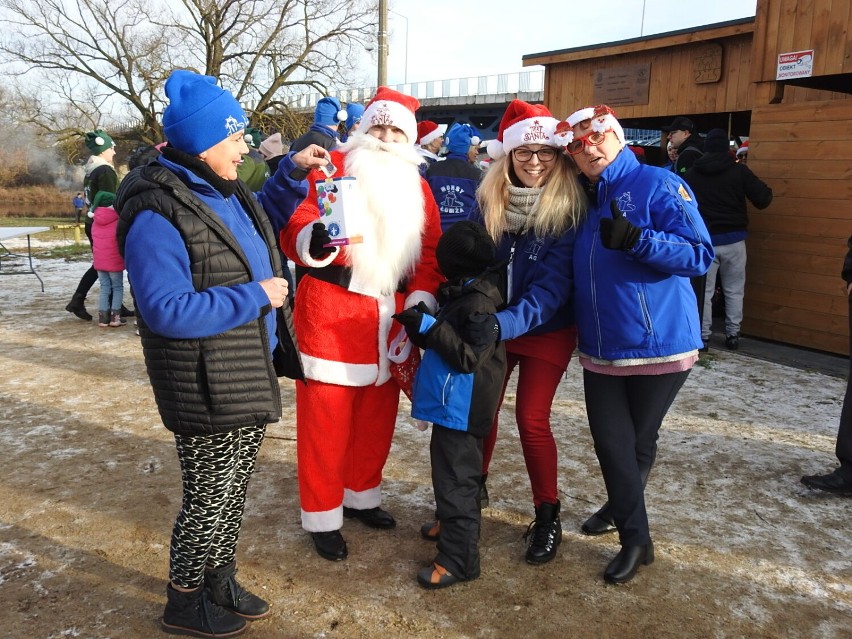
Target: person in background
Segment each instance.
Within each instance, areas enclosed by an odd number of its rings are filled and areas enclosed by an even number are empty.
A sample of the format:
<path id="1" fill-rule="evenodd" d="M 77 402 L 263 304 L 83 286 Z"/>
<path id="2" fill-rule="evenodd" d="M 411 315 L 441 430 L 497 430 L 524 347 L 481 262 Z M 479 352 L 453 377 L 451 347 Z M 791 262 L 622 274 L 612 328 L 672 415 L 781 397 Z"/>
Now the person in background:
<path id="1" fill-rule="evenodd" d="M 121 212 L 117 234 L 139 313 L 138 322 L 146 366 L 162 422 L 174 434 L 184 498 L 171 537 L 167 601 L 161 623 L 165 632 L 201 636 L 235 636 L 246 629 L 248 621 L 268 617 L 270 604 L 242 587 L 236 578 L 236 553 L 248 487 L 267 425 L 281 419 L 282 403 L 278 375 L 304 379 L 294 337 L 279 255 L 271 223 L 247 186 L 238 178 L 237 168 L 247 148 L 244 138 L 247 117 L 233 95 L 216 85 L 215 78 L 175 69 L 164 84 L 168 103 L 163 114 L 163 129 L 169 141 L 157 159 L 130 172 L 120 186 L 114 207 Z"/>
<path id="2" fill-rule="evenodd" d="M 72 200 L 72 205 L 74 209 L 75 215 L 75 224 L 79 224 L 81 220 L 82 214 L 83 209 L 85 205 L 82 192 L 77 192 Z"/>
<path id="3" fill-rule="evenodd" d="M 632 153 L 633 152 L 636 157 L 637 161 L 641 164 L 647 164 L 647 161 L 645 151 L 641 146 L 635 145 L 629 145 L 628 147 Z"/>
<path id="4" fill-rule="evenodd" d="M 346 107 L 347 117 L 343 125 L 343 131 L 341 137 L 341 142 L 344 143 L 348 140 L 349 136 L 358 130 L 365 107 L 361 104 L 357 103 L 348 103 Z"/>
<path id="5" fill-rule="evenodd" d="M 713 258 L 711 242 L 690 189 L 676 174 L 641 163 L 627 150 L 622 127 L 608 105 L 579 109 L 566 120 L 571 129 L 565 138 L 567 152 L 575 158 L 581 173 L 580 180 L 590 200 L 589 213 L 578 229 L 573 256 L 574 299 L 587 414 L 596 453 L 607 490 L 608 502 L 581 526 L 584 533 L 593 535 L 618 530 L 621 549 L 603 572 L 608 583 L 623 583 L 633 578 L 640 564 L 649 564 L 655 559 L 643 491 L 656 455 L 658 431 L 667 412 L 697 359 L 701 344 L 698 311 L 688 278 L 705 273 Z"/>
<path id="6" fill-rule="evenodd" d="M 852 496 L 852 358 L 850 358 L 850 366 L 843 403 L 840 416 L 835 448 L 835 454 L 841 464 L 828 474 L 803 476 L 800 482 L 810 489 L 841 496 Z M 850 352 L 852 354 L 852 235 L 847 242 L 847 251 L 842 267 L 841 276 L 844 282 L 849 311 L 848 315 Z"/>
<path id="7" fill-rule="evenodd" d="M 263 157 L 267 164 L 270 176 L 274 174 L 282 157 L 290 150 L 289 144 L 285 144 L 280 132 L 275 132 L 262 141 L 259 147 L 259 152 Z"/>
<path id="8" fill-rule="evenodd" d="M 482 178 L 482 171 L 473 165 L 470 160 L 471 150 L 476 150 L 480 141 L 479 133 L 472 125 L 466 123 L 452 125 L 445 138 L 447 153 L 443 161 L 431 163 L 426 171 L 425 178 L 431 189 L 440 210 L 442 230 L 446 230 L 456 222 L 468 219 L 476 203 L 476 191 Z"/>
<path id="9" fill-rule="evenodd" d="M 666 145 L 666 150 L 667 162 L 662 165 L 662 169 L 673 171 L 674 165 L 677 158 L 677 151 L 669 140 Z"/>
<path id="10" fill-rule="evenodd" d="M 746 245 L 748 218 L 747 201 L 761 211 L 769 206 L 773 198 L 772 189 L 752 172 L 745 164 L 736 162 L 731 152 L 729 137 L 724 130 L 716 128 L 709 131 L 704 142 L 705 152 L 683 176 L 697 198 L 700 213 L 709 231 L 714 250 L 715 257 L 707 273 L 702 318 L 702 338 L 706 346 L 710 339 L 712 324 L 712 297 L 716 287 L 716 274 L 720 274 L 725 313 L 725 345 L 730 350 L 738 350 L 740 329 L 742 323 L 747 261 Z"/>
<path id="11" fill-rule="evenodd" d="M 394 316 L 403 325 L 412 342 L 426 350 L 415 379 L 411 416 L 434 424 L 430 447 L 432 478 L 438 518 L 442 523 L 437 556 L 431 564 L 418 572 L 417 581 L 423 588 L 434 589 L 478 578 L 480 574 L 479 540 L 481 525 L 479 495 L 484 439 L 492 427 L 506 370 L 506 355 L 503 343 L 493 343 L 484 349 L 475 349 L 460 337 L 461 328 L 472 313 L 496 313 L 505 304 L 499 283 L 504 273 L 494 269 L 496 246 L 481 224 L 465 220 L 452 224 L 440 238 L 436 252 L 438 264 L 447 281 L 441 285 L 438 295 L 439 311 L 434 317 L 423 309 L 410 308 Z"/>
<path id="12" fill-rule="evenodd" d="M 269 167 L 262 154 L 258 150 L 263 140 L 260 130 L 254 127 L 247 127 L 245 135 L 245 141 L 249 151 L 243 156 L 242 161 L 237 168 L 237 172 L 240 179 L 248 186 L 251 191 L 259 191 L 270 175 Z"/>
<path id="13" fill-rule="evenodd" d="M 497 139 L 488 143 L 488 153 L 494 160 L 477 192 L 478 207 L 471 219 L 481 222 L 497 245 L 497 258 L 508 263 L 507 307 L 496 313 L 473 315 L 463 328 L 463 338 L 475 347 L 481 348 L 502 340 L 507 350 L 507 373 L 502 385 L 501 402 L 513 371 L 518 370 L 515 415 L 532 492 L 535 517 L 524 538 L 528 540 L 525 558 L 529 564 L 543 564 L 555 558 L 562 536 L 558 482 L 557 449 L 550 423 L 552 401 L 575 347 L 574 312 L 571 301 L 572 277 L 570 268 L 575 229 L 584 216 L 584 198 L 576 179 L 576 167 L 571 159 L 557 148 L 555 129 L 557 122 L 546 107 L 513 99 L 502 116 Z M 482 482 L 484 487 L 497 436 L 498 418 L 485 443 Z M 420 529 L 425 537 L 431 531 Z"/>
<path id="14" fill-rule="evenodd" d="M 93 264 L 98 273 L 100 286 L 98 320 L 98 327 L 119 327 L 126 324 L 120 313 L 124 289 L 123 285 L 125 264 L 119 252 L 116 234 L 118 215 L 113 206 L 115 194 L 103 191 L 96 194 L 92 203 L 93 211 L 92 239 L 93 243 Z"/>
<path id="15" fill-rule="evenodd" d="M 337 561 L 348 557 L 348 547 L 340 531 L 344 518 L 355 519 L 374 529 L 391 529 L 397 522 L 382 506 L 382 472 L 390 450 L 398 409 L 400 386 L 392 376 L 389 355 L 391 341 L 403 329 L 391 316 L 422 301 L 434 311 L 438 284 L 443 280 L 434 258 L 440 231 L 440 216 L 430 190 L 418 171 L 420 157 L 415 151 L 417 99 L 381 86 L 363 113 L 361 126 L 340 149 L 330 153 L 337 177 L 355 177 L 363 242 L 344 245 L 342 249 L 330 244 L 329 230 L 320 220 L 317 185 L 323 185 L 327 178 L 320 170 L 308 174 L 309 194 L 297 209 L 280 235 L 281 248 L 295 263 L 308 269 L 297 286 L 294 304 L 296 329 L 308 383 L 296 385 L 298 476 L 302 527 L 309 532 L 317 553 L 325 559 Z"/>
<path id="16" fill-rule="evenodd" d="M 317 102 L 314 113 L 314 120 L 308 131 L 294 141 L 291 146 L 291 151 L 296 152 L 303 150 L 311 144 L 315 144 L 330 151 L 340 144 L 339 125 L 347 120 L 348 114 L 346 110 L 342 108 L 340 101 L 335 97 L 324 97 Z"/>
<path id="17" fill-rule="evenodd" d="M 686 172 L 703 153 L 703 143 L 701 138 L 695 130 L 695 126 L 692 120 L 683 116 L 678 116 L 667 126 L 662 128 L 677 155 L 672 168 L 673 172 L 681 176 Z"/>
<path id="18" fill-rule="evenodd" d="M 748 160 L 749 143 L 748 139 L 742 143 L 742 145 L 737 149 L 736 154 L 737 161 L 743 164 L 747 164 Z"/>
<path id="19" fill-rule="evenodd" d="M 85 202 L 90 212 L 92 211 L 92 200 L 97 193 L 102 191 L 111 193 L 115 193 L 118 185 L 118 177 L 113 164 L 115 153 L 115 144 L 111 137 L 101 128 L 85 133 L 84 140 L 86 146 L 92 154 L 84 166 L 85 174 L 83 192 Z M 92 317 L 85 308 L 85 300 L 91 288 L 98 279 L 98 275 L 95 266 L 91 265 L 81 278 L 70 302 L 66 305 L 65 310 L 85 321 L 91 321 Z M 85 222 L 85 232 L 91 246 L 92 242 L 92 224 L 93 218 L 89 217 Z"/>
<path id="20" fill-rule="evenodd" d="M 428 120 L 423 120 L 417 124 L 417 130 L 415 143 L 417 152 L 423 157 L 425 163 L 420 165 L 421 174 L 425 176 L 425 173 L 432 164 L 440 160 L 438 154 L 443 145 L 444 140 L 443 129 L 435 122 Z"/>

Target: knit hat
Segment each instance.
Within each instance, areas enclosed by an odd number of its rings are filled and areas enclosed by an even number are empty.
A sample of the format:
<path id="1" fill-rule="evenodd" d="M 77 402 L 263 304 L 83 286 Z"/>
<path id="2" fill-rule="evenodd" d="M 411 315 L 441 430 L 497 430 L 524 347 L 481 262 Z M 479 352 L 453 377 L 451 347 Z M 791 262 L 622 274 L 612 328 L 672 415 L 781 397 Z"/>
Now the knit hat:
<path id="1" fill-rule="evenodd" d="M 93 199 L 91 208 L 93 211 L 99 207 L 109 207 L 113 205 L 115 201 L 115 194 L 108 191 L 98 191 Z"/>
<path id="2" fill-rule="evenodd" d="M 440 269 L 448 280 L 455 280 L 465 277 L 478 276 L 494 263 L 496 255 L 496 247 L 493 241 L 481 224 L 468 220 L 463 220 L 453 224 L 441 235 L 436 248 L 436 258 Z"/>
<path id="3" fill-rule="evenodd" d="M 346 111 L 348 115 L 345 122 L 345 127 L 347 131 L 351 130 L 353 126 L 360 122 L 365 109 L 364 105 L 356 103 L 348 103 L 346 107 Z"/>
<path id="4" fill-rule="evenodd" d="M 608 105 L 597 105 L 577 110 L 564 121 L 558 123 L 555 135 L 557 146 L 567 146 L 574 138 L 573 127 L 586 120 L 590 120 L 590 130 L 603 133 L 609 131 L 614 132 L 622 147 L 627 145 L 623 129 L 617 119 L 614 111 Z"/>
<path id="5" fill-rule="evenodd" d="M 263 157 L 267 160 L 284 154 L 284 146 L 282 137 L 280 133 L 276 132 L 268 137 L 260 143 L 259 151 Z"/>
<path id="6" fill-rule="evenodd" d="M 392 126 L 398 128 L 404 132 L 409 143 L 413 144 L 417 139 L 417 124 L 414 113 L 421 106 L 417 99 L 384 86 L 378 88 L 376 95 L 368 104 L 362 116 L 362 125 L 365 131 L 374 126 Z"/>
<path id="7" fill-rule="evenodd" d="M 253 148 L 259 148 L 263 138 L 261 131 L 255 127 L 247 127 L 245 130 L 245 134 L 244 138 L 247 145 Z"/>
<path id="8" fill-rule="evenodd" d="M 457 124 L 450 128 L 445 137 L 445 143 L 448 153 L 460 154 L 463 155 L 467 154 L 471 146 L 478 145 L 480 141 L 480 137 L 478 131 L 471 124 L 465 123 Z"/>
<path id="9" fill-rule="evenodd" d="M 740 147 L 737 151 L 736 153 L 737 157 L 741 157 L 749 152 L 749 142 L 747 139 Z"/>
<path id="10" fill-rule="evenodd" d="M 96 129 L 93 131 L 85 133 L 85 146 L 95 155 L 99 155 L 106 150 L 115 146 L 114 142 L 110 136 L 102 129 Z"/>
<path id="11" fill-rule="evenodd" d="M 730 151 L 730 141 L 725 131 L 718 128 L 713 128 L 707 134 L 704 143 L 704 150 L 708 153 L 722 152 L 726 153 Z"/>
<path id="12" fill-rule="evenodd" d="M 338 98 L 334 97 L 324 97 L 317 102 L 314 114 L 314 123 L 327 126 L 336 126 L 347 119 L 347 111 L 343 109 Z"/>
<path id="13" fill-rule="evenodd" d="M 248 120 L 243 110 L 231 93 L 217 86 L 215 78 L 186 70 L 179 69 L 172 72 L 165 84 L 165 90 L 169 103 L 164 112 L 162 120 L 165 134 L 171 146 L 193 156 L 200 154 L 230 136 L 245 130 Z"/>
<path id="14" fill-rule="evenodd" d="M 436 123 L 430 120 L 423 120 L 417 124 L 417 137 L 416 144 L 423 146 L 427 145 L 438 138 L 442 136 L 442 132 L 440 126 Z"/>
<path id="15" fill-rule="evenodd" d="M 535 105 L 516 99 L 509 104 L 503 116 L 499 126 L 497 139 L 489 141 L 487 151 L 490 157 L 497 159 L 506 155 L 512 150 L 524 144 L 538 144 L 556 146 L 553 136 L 557 121 L 544 105 Z"/>

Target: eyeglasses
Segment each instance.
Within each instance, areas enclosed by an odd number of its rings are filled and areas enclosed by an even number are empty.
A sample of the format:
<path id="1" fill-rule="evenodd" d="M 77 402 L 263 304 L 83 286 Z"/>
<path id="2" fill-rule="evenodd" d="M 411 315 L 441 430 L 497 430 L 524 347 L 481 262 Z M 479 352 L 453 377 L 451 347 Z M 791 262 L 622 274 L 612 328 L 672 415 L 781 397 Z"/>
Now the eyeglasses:
<path id="1" fill-rule="evenodd" d="M 566 150 L 571 155 L 576 155 L 582 152 L 585 146 L 599 146 L 606 140 L 606 132 L 601 132 L 593 131 L 585 136 L 575 139 L 567 145 Z"/>
<path id="2" fill-rule="evenodd" d="M 555 148 L 546 146 L 534 151 L 524 148 L 513 149 L 513 154 L 516 159 L 521 162 L 529 162 L 534 154 L 540 162 L 548 162 L 554 160 L 558 152 Z"/>

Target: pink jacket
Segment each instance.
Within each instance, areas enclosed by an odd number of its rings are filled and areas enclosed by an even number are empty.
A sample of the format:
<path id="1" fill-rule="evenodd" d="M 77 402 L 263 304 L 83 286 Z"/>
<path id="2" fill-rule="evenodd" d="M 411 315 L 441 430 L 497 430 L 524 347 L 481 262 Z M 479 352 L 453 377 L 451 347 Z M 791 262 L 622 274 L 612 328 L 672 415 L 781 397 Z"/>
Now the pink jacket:
<path id="1" fill-rule="evenodd" d="M 125 270 L 125 262 L 119 253 L 116 235 L 118 216 L 117 212 L 114 208 L 101 206 L 95 209 L 92 230 L 93 252 L 93 264 L 95 269 L 99 271 L 117 272 Z"/>

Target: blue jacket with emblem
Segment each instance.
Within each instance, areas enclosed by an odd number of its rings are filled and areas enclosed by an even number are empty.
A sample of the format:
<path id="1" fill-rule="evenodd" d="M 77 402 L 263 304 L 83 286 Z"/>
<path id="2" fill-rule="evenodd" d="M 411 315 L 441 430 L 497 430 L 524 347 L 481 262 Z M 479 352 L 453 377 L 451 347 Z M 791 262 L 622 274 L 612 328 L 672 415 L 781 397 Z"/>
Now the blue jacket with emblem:
<path id="1" fill-rule="evenodd" d="M 560 236 L 538 238 L 533 231 L 522 234 L 505 233 L 497 244 L 497 260 L 508 262 L 507 273 L 507 306 L 495 315 L 500 327 L 500 340 L 507 340 L 526 335 L 542 334 L 574 325 L 574 304 L 572 298 L 573 277 L 571 267 L 576 231 L 572 228 Z M 483 223 L 481 213 L 478 206 L 471 216 L 472 220 Z"/>
<path id="2" fill-rule="evenodd" d="M 465 155 L 450 153 L 444 161 L 431 163 L 426 171 L 425 178 L 429 184 L 440 211 L 442 232 L 456 222 L 468 219 L 476 204 L 476 192 L 483 175 L 482 171 L 471 164 Z"/>
<path id="3" fill-rule="evenodd" d="M 640 164 L 632 153 L 622 151 L 603 172 L 599 181 L 593 185 L 581 176 L 591 200 L 586 217 L 579 227 L 573 256 L 575 304 L 577 310 L 578 348 L 582 354 L 608 361 L 665 357 L 692 351 L 702 347 L 697 302 L 688 278 L 705 274 L 715 256 L 709 235 L 699 213 L 693 193 L 681 178 L 661 168 Z M 629 222 L 642 230 L 635 247 L 627 251 L 607 249 L 600 241 L 599 223 L 603 216 L 611 217 L 610 201 L 616 201 Z"/>

